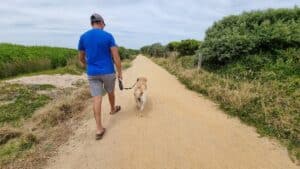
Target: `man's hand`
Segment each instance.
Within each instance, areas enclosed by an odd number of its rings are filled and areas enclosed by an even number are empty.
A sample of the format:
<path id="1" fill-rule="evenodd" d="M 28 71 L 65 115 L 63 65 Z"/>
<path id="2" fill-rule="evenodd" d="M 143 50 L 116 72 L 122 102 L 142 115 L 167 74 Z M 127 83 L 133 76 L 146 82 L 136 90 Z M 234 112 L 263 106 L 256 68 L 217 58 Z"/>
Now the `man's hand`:
<path id="1" fill-rule="evenodd" d="M 124 80 L 123 79 L 122 74 L 118 74 L 118 79 Z"/>
<path id="2" fill-rule="evenodd" d="M 79 59 L 81 66 L 85 68 L 86 66 L 85 52 L 83 51 L 79 51 Z"/>
<path id="3" fill-rule="evenodd" d="M 111 52 L 115 65 L 116 65 L 118 78 L 122 79 L 123 78 L 122 75 L 122 69 L 121 62 L 119 54 L 118 49 L 117 47 L 113 47 L 111 48 Z"/>

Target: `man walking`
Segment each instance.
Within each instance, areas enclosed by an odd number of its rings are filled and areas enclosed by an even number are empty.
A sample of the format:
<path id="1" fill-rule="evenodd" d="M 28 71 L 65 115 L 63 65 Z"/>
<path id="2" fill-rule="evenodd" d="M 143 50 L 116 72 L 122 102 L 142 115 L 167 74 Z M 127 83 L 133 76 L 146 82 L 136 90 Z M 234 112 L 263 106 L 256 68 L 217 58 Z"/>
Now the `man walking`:
<path id="1" fill-rule="evenodd" d="M 119 54 L 118 49 L 113 36 L 109 33 L 103 30 L 105 26 L 104 19 L 100 15 L 95 13 L 90 17 L 92 29 L 84 33 L 80 38 L 78 46 L 79 54 L 79 58 L 82 65 L 87 67 L 87 72 L 91 95 L 93 96 L 93 107 L 94 115 L 96 122 L 96 140 L 101 139 L 105 132 L 105 128 L 102 126 L 101 115 L 101 109 L 102 97 L 107 91 L 111 110 L 110 115 L 112 115 L 120 111 L 121 107 L 115 105 L 115 95 L 114 91 L 116 78 L 115 73 L 114 64 L 116 65 L 117 73 L 118 78 L 122 79 L 122 71 L 120 58 Z"/>

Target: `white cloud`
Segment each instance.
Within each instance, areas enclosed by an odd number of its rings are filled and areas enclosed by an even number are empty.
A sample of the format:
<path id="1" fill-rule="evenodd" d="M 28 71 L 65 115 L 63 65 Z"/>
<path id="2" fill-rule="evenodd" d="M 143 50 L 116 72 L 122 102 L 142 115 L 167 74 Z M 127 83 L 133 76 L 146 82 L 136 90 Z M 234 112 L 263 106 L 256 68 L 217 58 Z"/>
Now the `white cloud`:
<path id="1" fill-rule="evenodd" d="M 251 1 L 241 0 L 212 0 L 208 1 L 200 0 L 175 0 L 171 1 L 167 0 L 87 0 L 50 0 L 46 1 L 34 0 L 6 0 L 6 2 L 2 2 L 0 8 L 0 42 L 6 42 L 19 43 L 31 45 L 45 45 L 60 46 L 76 48 L 78 39 L 81 33 L 89 29 L 89 17 L 92 13 L 97 12 L 101 14 L 105 18 L 107 25 L 106 30 L 113 33 L 119 45 L 135 48 L 138 48 L 144 45 L 156 42 L 166 43 L 172 40 L 177 40 L 189 38 L 203 39 L 205 31 L 214 21 L 218 20 L 227 15 L 240 13 L 246 10 L 286 7 L 292 7 L 300 3 L 298 0 L 290 0 L 286 1 L 278 0 L 255 0 Z"/>

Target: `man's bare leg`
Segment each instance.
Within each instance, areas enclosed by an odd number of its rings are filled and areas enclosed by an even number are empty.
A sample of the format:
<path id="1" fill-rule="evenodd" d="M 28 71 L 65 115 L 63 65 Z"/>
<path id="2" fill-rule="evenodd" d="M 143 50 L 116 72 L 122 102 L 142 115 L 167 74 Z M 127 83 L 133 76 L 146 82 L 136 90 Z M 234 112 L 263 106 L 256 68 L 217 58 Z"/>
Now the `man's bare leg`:
<path id="1" fill-rule="evenodd" d="M 94 115 L 96 123 L 96 132 L 97 134 L 101 134 L 102 133 L 104 129 L 103 128 L 101 118 L 101 108 L 102 100 L 102 96 L 94 96 L 93 99 L 93 107 Z"/>
<path id="2" fill-rule="evenodd" d="M 112 92 L 108 93 L 109 102 L 111 107 L 111 112 L 114 112 L 115 110 L 115 94 L 114 89 Z"/>

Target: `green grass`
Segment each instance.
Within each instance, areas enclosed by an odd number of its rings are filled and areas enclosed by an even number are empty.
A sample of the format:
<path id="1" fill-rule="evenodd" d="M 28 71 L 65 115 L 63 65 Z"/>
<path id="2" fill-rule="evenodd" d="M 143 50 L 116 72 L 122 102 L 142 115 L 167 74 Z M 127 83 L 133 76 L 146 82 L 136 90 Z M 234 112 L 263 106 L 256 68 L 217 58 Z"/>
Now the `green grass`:
<path id="1" fill-rule="evenodd" d="M 43 106 L 51 99 L 47 96 L 42 94 L 38 94 L 39 89 L 40 90 L 45 90 L 53 88 L 53 86 L 49 85 L 36 85 L 28 86 L 16 84 L 0 84 L 1 85 L 0 96 L 0 126 L 2 126 L 7 123 L 10 124 L 17 125 L 21 121 L 19 120 L 30 118 L 34 111 Z"/>
<path id="2" fill-rule="evenodd" d="M 275 80 L 266 81 L 256 80 L 238 80 L 239 78 L 234 78 L 228 74 L 219 72 L 210 72 L 203 70 L 199 70 L 195 69 L 192 63 L 193 57 L 178 58 L 170 57 L 168 58 L 153 58 L 154 61 L 165 68 L 171 73 L 178 77 L 178 79 L 190 89 L 198 92 L 210 98 L 216 102 L 219 103 L 221 108 L 230 115 L 239 117 L 243 122 L 256 127 L 258 132 L 263 135 L 276 138 L 282 142 L 288 149 L 291 155 L 292 159 L 300 160 L 300 87 L 299 89 L 300 80 L 299 76 L 292 76 L 288 78 L 290 82 Z"/>
<path id="3" fill-rule="evenodd" d="M 26 135 L 28 136 L 25 136 L 11 140 L 7 143 L 6 144 L 0 145 L 0 166 L 13 160 L 23 155 L 27 152 L 26 151 L 32 148 L 37 141 L 36 140 L 35 136 L 31 135 Z"/>
<path id="4" fill-rule="evenodd" d="M 0 81 L 4 81 L 10 79 L 18 77 L 39 75 L 42 74 L 46 74 L 50 75 L 55 74 L 67 74 L 80 75 L 86 71 L 80 66 L 79 61 L 77 57 L 77 51 L 73 49 L 60 48 L 56 47 L 36 46 L 27 46 L 8 44 L 4 43 L 0 43 Z M 138 52 L 134 50 L 123 48 L 125 47 L 120 47 L 120 55 L 122 59 L 124 69 L 130 67 L 130 62 L 135 59 Z"/>
<path id="5" fill-rule="evenodd" d="M 74 60 L 77 60 L 77 51 L 73 49 L 59 48 L 55 47 L 37 46 L 27 46 L 8 44 L 4 43 L 0 43 L 0 79 L 27 73 L 36 72 L 44 70 L 48 70 L 66 66 L 70 62 L 74 62 Z"/>

